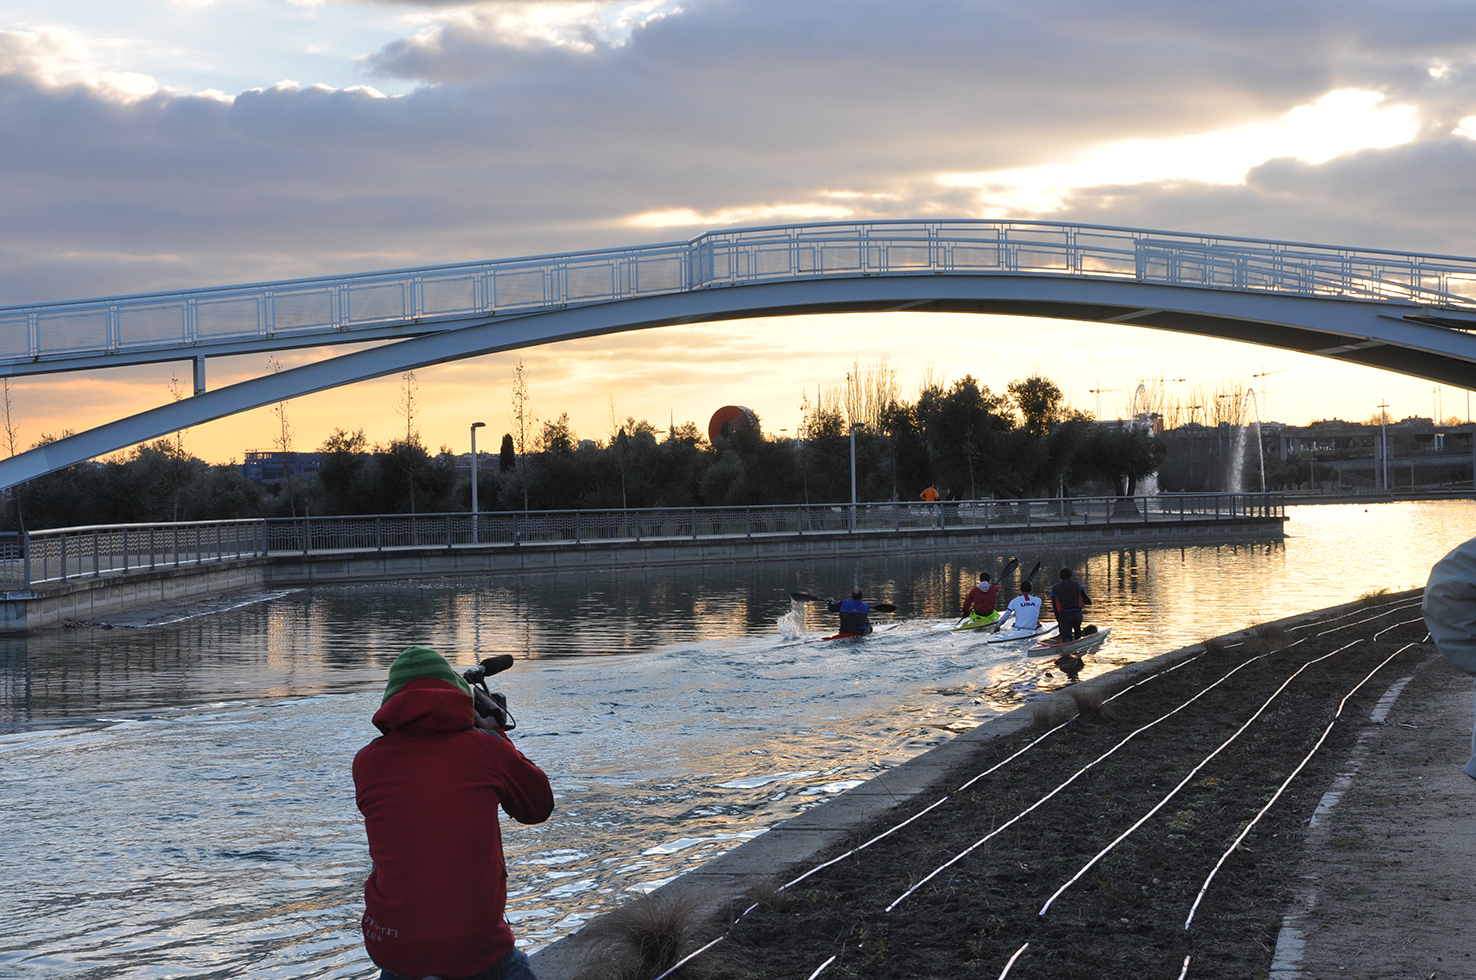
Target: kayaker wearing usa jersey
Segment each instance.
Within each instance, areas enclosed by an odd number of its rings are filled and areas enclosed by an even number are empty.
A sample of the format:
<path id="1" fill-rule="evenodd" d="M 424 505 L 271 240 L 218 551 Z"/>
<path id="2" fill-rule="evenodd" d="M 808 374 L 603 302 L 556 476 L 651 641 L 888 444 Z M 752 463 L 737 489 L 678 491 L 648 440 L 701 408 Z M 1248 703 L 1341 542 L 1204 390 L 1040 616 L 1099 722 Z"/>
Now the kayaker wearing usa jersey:
<path id="1" fill-rule="evenodd" d="M 970 617 L 969 626 L 986 625 L 1000 619 L 999 613 L 995 609 L 1000 590 L 1000 586 L 991 582 L 991 578 L 989 572 L 980 572 L 979 583 L 971 589 L 965 600 L 961 615 Z"/>
<path id="2" fill-rule="evenodd" d="M 828 611 L 840 613 L 840 633 L 846 634 L 863 635 L 871 633 L 873 628 L 869 621 L 870 606 L 862 600 L 862 591 L 858 588 L 853 590 L 850 600 L 828 600 Z"/>
<path id="3" fill-rule="evenodd" d="M 1032 584 L 1028 581 L 1023 581 L 1020 585 L 1020 594 L 1008 604 L 1005 612 L 997 622 L 996 629 L 1003 630 L 1011 619 L 1014 619 L 1014 629 L 1032 631 L 1038 628 L 1042 604 L 1041 599 L 1032 594 Z"/>
<path id="4" fill-rule="evenodd" d="M 1066 642 L 1078 639 L 1082 636 L 1083 611 L 1085 606 L 1090 605 L 1092 601 L 1080 584 L 1073 580 L 1073 574 L 1070 568 L 1062 568 L 1059 574 L 1060 580 L 1051 590 L 1053 608 L 1058 624 L 1058 642 Z"/>

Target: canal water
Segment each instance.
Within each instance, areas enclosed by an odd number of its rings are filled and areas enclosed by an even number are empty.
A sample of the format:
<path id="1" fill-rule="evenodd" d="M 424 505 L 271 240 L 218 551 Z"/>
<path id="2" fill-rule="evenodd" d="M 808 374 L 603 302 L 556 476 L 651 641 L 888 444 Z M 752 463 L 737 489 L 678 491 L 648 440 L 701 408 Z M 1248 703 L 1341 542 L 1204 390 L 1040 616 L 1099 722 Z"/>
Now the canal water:
<path id="1" fill-rule="evenodd" d="M 370 723 L 391 660 L 409 644 L 433 645 L 458 665 L 512 652 L 517 666 L 496 678 L 518 721 L 515 742 L 551 775 L 558 803 L 552 820 L 532 828 L 503 820 L 511 874 L 509 916 L 524 948 L 543 946 L 629 894 L 647 891 L 775 824 L 1022 702 L 1068 682 L 1048 661 L 946 630 L 976 574 L 1018 556 L 1022 568 L 1073 566 L 1095 600 L 1089 619 L 1114 631 L 1082 676 L 1113 669 L 1231 629 L 1355 599 L 1370 591 L 1422 586 L 1433 561 L 1476 532 L 1476 501 L 1288 507 L 1287 538 L 1200 546 L 1044 549 L 718 566 L 467 581 L 402 582 L 241 596 L 157 615 L 0 641 L 0 788 L 6 831 L 0 853 L 0 977 L 373 977 L 357 928 L 368 858 L 349 773 L 353 754 L 376 734 Z M 858 584 L 871 599 L 895 603 L 897 628 L 861 642 L 821 642 L 835 624 L 821 607 L 791 602 L 790 592 L 841 596 Z"/>

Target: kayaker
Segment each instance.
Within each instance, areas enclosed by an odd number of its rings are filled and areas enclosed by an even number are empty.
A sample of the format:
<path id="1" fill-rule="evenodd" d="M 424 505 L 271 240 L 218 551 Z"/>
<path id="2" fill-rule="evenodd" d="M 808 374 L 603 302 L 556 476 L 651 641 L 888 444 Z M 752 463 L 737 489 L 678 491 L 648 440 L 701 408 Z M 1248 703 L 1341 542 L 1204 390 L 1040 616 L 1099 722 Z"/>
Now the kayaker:
<path id="1" fill-rule="evenodd" d="M 991 582 L 991 575 L 987 572 L 980 572 L 978 584 L 974 586 L 966 597 L 961 615 L 969 617 L 969 627 L 976 627 L 989 624 L 999 619 L 1001 615 L 995 610 L 1000 589 L 999 584 Z"/>
<path id="2" fill-rule="evenodd" d="M 1038 628 L 1042 601 L 1032 594 L 1032 583 L 1024 580 L 1020 585 L 1020 594 L 1008 604 L 1006 610 L 996 624 L 996 631 L 1003 630 L 1012 617 L 1014 621 L 1014 629 L 1032 631 Z"/>
<path id="3" fill-rule="evenodd" d="M 850 600 L 828 600 L 828 610 L 840 614 L 840 634 L 864 635 L 871 633 L 873 628 L 869 621 L 870 606 L 862 600 L 862 589 L 853 589 Z"/>
<path id="4" fill-rule="evenodd" d="M 1061 568 L 1059 575 L 1059 580 L 1050 592 L 1053 609 L 1058 625 L 1058 642 L 1068 642 L 1080 638 L 1082 634 L 1083 611 L 1085 606 L 1090 605 L 1092 601 L 1080 584 L 1073 579 L 1073 571 L 1068 568 Z"/>

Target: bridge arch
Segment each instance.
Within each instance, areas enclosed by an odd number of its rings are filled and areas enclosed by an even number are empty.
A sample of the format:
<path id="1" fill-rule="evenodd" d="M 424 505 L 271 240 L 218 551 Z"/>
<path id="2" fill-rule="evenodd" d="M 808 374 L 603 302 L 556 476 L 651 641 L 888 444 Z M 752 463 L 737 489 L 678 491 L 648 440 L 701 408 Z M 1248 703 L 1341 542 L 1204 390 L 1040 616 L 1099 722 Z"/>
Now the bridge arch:
<path id="1" fill-rule="evenodd" d="M 197 363 L 196 396 L 130 416 L 0 461 L 0 488 L 159 436 L 283 400 L 454 360 L 573 339 L 670 325 L 803 314 L 903 311 L 1022 315 L 1130 325 L 1253 343 L 1402 373 L 1457 387 L 1476 388 L 1476 260 L 1121 229 L 1022 222 L 896 222 L 802 225 L 705 235 L 686 243 L 427 269 L 27 307 L 0 308 L 0 376 L 188 359 Z M 392 342 L 205 392 L 202 367 L 209 356 L 368 340 Z M 213 321 L 212 305 L 257 315 Z M 44 331 L 55 323 L 76 328 L 57 343 Z M 453 295 L 453 308 L 427 307 L 426 296 Z M 218 322 L 239 322 L 237 333 L 211 326 Z M 378 293 L 379 307 L 354 297 Z M 519 281 L 528 289 L 520 295 L 507 284 Z M 129 331 L 126 324 L 168 327 Z"/>

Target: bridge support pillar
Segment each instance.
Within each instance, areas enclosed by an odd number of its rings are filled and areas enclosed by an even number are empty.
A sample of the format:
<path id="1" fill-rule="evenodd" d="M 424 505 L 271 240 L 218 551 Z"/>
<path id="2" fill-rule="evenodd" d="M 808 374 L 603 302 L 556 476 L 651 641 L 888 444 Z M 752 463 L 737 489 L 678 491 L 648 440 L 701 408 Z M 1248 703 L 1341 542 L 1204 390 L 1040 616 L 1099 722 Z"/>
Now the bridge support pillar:
<path id="1" fill-rule="evenodd" d="M 204 355 L 198 355 L 193 358 L 193 381 L 194 395 L 198 396 L 204 394 L 206 389 L 205 359 Z"/>

